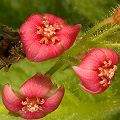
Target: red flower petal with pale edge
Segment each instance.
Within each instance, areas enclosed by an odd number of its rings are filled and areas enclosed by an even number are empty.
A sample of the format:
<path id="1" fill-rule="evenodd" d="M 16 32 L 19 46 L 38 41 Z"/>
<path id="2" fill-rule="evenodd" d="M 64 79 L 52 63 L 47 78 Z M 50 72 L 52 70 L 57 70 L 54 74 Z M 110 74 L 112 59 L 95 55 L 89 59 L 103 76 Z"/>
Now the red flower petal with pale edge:
<path id="1" fill-rule="evenodd" d="M 73 67 L 73 68 L 76 73 L 82 82 L 81 84 L 87 89 L 91 90 L 91 91 L 95 92 L 99 89 L 97 88 L 100 88 L 100 83 L 99 85 L 100 78 L 98 76 L 98 71 L 88 70 L 82 69 L 78 67 L 74 66 Z"/>
<path id="2" fill-rule="evenodd" d="M 87 55 L 82 61 L 79 66 L 80 68 L 87 69 L 91 69 L 89 70 L 93 69 L 91 70 L 97 70 L 98 68 L 98 67 L 102 66 L 103 62 L 105 59 L 105 55 L 103 51 L 99 49 L 96 48 L 96 49 L 91 50 Z"/>
<path id="3" fill-rule="evenodd" d="M 20 87 L 20 91 L 21 93 L 24 97 L 35 98 L 41 98 L 45 96 L 48 92 L 52 86 L 52 83 L 49 75 L 43 75 L 40 73 L 38 73 L 35 75 L 27 81 Z"/>
<path id="4" fill-rule="evenodd" d="M 111 66 L 112 65 L 117 65 L 119 58 L 118 54 L 114 51 L 106 48 L 101 48 L 101 49 L 105 54 L 105 59 L 106 61 L 111 60 L 112 62 Z"/>
<path id="5" fill-rule="evenodd" d="M 39 25 L 43 24 L 39 21 L 43 21 L 44 19 L 42 15 L 35 13 L 37 14 L 33 14 L 29 17 L 28 18 L 26 21 L 27 23 L 29 22 L 31 22 L 29 23 L 34 22 L 34 24 Z"/>
<path id="6" fill-rule="evenodd" d="M 75 40 L 76 37 L 81 27 L 81 24 L 73 26 L 67 25 L 67 23 L 62 19 L 58 17 L 51 14 L 41 14 L 43 15 L 37 14 L 32 14 L 26 21 L 26 22 L 22 24 L 19 31 L 23 45 L 24 49 L 25 49 L 26 55 L 29 60 L 33 62 L 40 62 L 58 57 L 60 55 L 66 50 L 70 48 Z M 49 21 L 47 24 L 47 25 L 43 23 L 47 21 L 47 20 Z M 55 26 L 55 25 L 59 27 L 58 28 L 56 27 Z M 38 30 L 42 30 L 42 32 L 40 31 Z M 48 40 L 46 41 L 43 40 Z"/>
<path id="7" fill-rule="evenodd" d="M 21 105 L 22 99 L 17 97 L 13 91 L 12 86 L 10 86 L 7 84 L 3 87 L 2 94 L 2 99 L 4 104 L 6 108 L 12 112 L 16 112 L 20 110 L 22 107 L 22 103 Z"/>
<path id="8" fill-rule="evenodd" d="M 34 112 L 30 113 L 32 112 L 23 113 L 23 115 L 21 117 L 25 119 L 37 119 L 42 118 L 47 115 L 48 114 L 46 114 L 41 111 L 37 112 Z"/>
<path id="9" fill-rule="evenodd" d="M 48 19 L 50 22 L 50 24 L 54 24 L 56 21 L 61 25 L 67 22 L 63 20 L 63 19 L 52 14 L 43 14 L 47 20 Z"/>
<path id="10" fill-rule="evenodd" d="M 62 30 L 57 32 L 56 35 L 56 36 L 60 38 L 61 42 L 60 40 L 60 44 L 62 44 L 65 50 L 69 49 L 73 43 L 81 27 L 81 26 L 82 25 L 78 24 L 74 26 L 67 25 L 62 28 Z"/>
<path id="11" fill-rule="evenodd" d="M 28 58 L 31 59 L 33 59 L 34 62 L 38 62 L 48 60 L 54 58 L 56 58 L 56 55 L 58 58 L 59 54 L 62 54 L 64 50 L 63 49 L 60 44 L 56 43 L 56 45 L 51 45 L 53 44 L 49 45 L 49 46 L 44 44 L 40 46 L 41 45 L 37 44 L 41 47 L 35 48 L 34 49 L 33 53 L 38 49 L 37 55 L 33 58 L 31 58 L 30 54 L 28 54 Z M 29 53 L 31 51 L 30 49 Z"/>
<path id="12" fill-rule="evenodd" d="M 47 99 L 45 99 L 45 102 L 42 107 L 43 107 L 44 111 L 49 113 L 55 110 L 59 105 L 63 97 L 65 90 L 63 84 L 58 90 L 55 95 L 54 95 L 51 97 Z"/>
<path id="13" fill-rule="evenodd" d="M 85 86 L 83 86 L 81 82 L 78 84 L 81 88 L 82 88 L 87 92 L 91 94 L 97 94 L 101 93 L 107 89 L 109 87 L 106 87 L 100 86 L 98 90 L 97 91 L 93 91 L 89 89 L 85 88 Z"/>

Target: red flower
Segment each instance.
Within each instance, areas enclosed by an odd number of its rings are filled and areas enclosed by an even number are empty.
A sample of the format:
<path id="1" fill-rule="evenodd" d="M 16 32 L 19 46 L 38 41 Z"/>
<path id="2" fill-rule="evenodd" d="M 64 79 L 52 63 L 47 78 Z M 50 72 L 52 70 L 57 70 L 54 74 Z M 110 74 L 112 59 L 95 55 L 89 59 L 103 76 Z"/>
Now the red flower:
<path id="1" fill-rule="evenodd" d="M 34 14 L 30 16 L 20 28 L 19 33 L 20 33 L 22 42 L 28 59 L 33 62 L 41 62 L 50 59 L 55 58 L 62 54 L 65 51 L 70 48 L 75 40 L 78 33 L 81 27 L 81 25 L 80 24 L 73 26 L 67 25 L 67 23 L 62 19 L 58 17 L 51 14 L 41 14 L 43 15 L 38 14 Z"/>
<path id="2" fill-rule="evenodd" d="M 74 66 L 73 67 L 74 70 L 80 79 L 82 81 L 79 84 L 83 89 L 92 94 L 98 94 L 106 90 L 111 83 L 112 85 L 112 82 L 114 78 L 117 68 L 117 65 L 119 57 L 117 53 L 109 49 L 104 48 L 100 49 L 96 49 L 98 48 L 91 50 L 88 54 L 83 60 L 78 67 Z"/>
<path id="3" fill-rule="evenodd" d="M 16 114 L 23 118 L 28 119 L 36 119 L 41 118 L 45 116 L 49 113 L 55 110 L 59 105 L 63 97 L 64 93 L 65 90 L 63 84 L 58 90 L 57 85 L 53 84 L 52 83 L 49 75 L 42 75 L 39 73 L 37 73 L 37 74 L 24 83 L 20 88 L 20 93 L 14 90 L 13 90 L 11 85 L 6 84 L 3 88 L 2 94 L 3 102 L 5 106 L 12 114 L 16 115 Z"/>

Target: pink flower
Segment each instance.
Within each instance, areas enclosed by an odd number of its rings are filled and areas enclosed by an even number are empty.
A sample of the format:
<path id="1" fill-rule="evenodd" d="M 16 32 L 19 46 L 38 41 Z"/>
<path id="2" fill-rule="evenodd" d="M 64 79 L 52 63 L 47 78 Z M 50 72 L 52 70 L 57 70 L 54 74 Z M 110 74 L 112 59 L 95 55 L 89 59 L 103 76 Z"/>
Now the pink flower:
<path id="1" fill-rule="evenodd" d="M 41 118 L 45 116 L 49 113 L 55 110 L 59 105 L 63 97 L 64 93 L 65 90 L 63 84 L 58 90 L 57 85 L 53 84 L 52 83 L 49 75 L 43 75 L 39 73 L 38 73 L 35 75 L 23 84 L 20 88 L 20 93 L 14 90 L 13 90 L 11 85 L 7 84 L 3 87 L 2 96 L 3 102 L 5 106 L 10 112 L 11 114 L 20 116 L 21 117 L 27 119 L 37 119 Z"/>
<path id="2" fill-rule="evenodd" d="M 116 52 L 109 49 L 104 48 L 98 49 L 97 48 L 92 50 L 91 50 L 83 60 L 78 67 L 74 66 L 73 65 L 73 69 L 76 73 L 80 79 L 82 81 L 79 84 L 79 86 L 83 88 L 86 91 L 92 94 L 98 94 L 106 90 L 111 83 L 112 85 L 112 82 L 114 78 L 117 68 L 117 65 L 119 57 L 117 53 Z"/>
<path id="3" fill-rule="evenodd" d="M 19 32 L 21 36 L 21 38 L 28 60 L 34 62 L 40 62 L 54 58 L 58 57 L 60 55 L 65 51 L 70 48 L 75 40 L 78 33 L 81 27 L 81 25 L 80 24 L 73 26 L 68 25 L 64 20 L 58 17 L 51 14 L 33 14 L 25 21 L 20 28 Z"/>

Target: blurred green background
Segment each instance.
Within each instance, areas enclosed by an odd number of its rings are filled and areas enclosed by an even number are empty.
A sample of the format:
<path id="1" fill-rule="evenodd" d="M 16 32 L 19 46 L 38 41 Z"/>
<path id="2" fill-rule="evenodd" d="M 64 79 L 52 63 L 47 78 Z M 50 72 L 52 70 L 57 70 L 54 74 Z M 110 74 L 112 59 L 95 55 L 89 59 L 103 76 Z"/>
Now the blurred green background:
<path id="1" fill-rule="evenodd" d="M 82 24 L 82 27 L 80 33 L 83 34 L 93 26 L 97 23 L 103 20 L 112 14 L 113 10 L 117 7 L 120 2 L 119 0 L 0 0 L 0 23 L 7 25 L 17 31 L 18 31 L 20 27 L 24 22 L 31 14 L 38 13 L 40 14 L 45 13 L 49 13 L 53 14 L 62 18 L 71 25 Z M 120 81 L 119 83 L 120 75 L 119 76 L 120 69 L 120 65 L 118 65 L 118 71 L 116 75 L 113 83 L 105 92 L 98 95 L 92 95 L 86 92 L 79 87 L 78 84 L 80 80 L 74 72 L 71 67 L 68 68 L 62 67 L 54 74 L 51 77 L 53 84 L 55 81 L 59 86 L 64 83 L 66 90 L 65 95 L 58 109 L 40 120 L 120 120 Z M 37 72 L 45 73 L 57 62 L 57 58 L 40 63 L 32 63 L 25 59 L 16 64 L 11 67 L 8 73 L 7 73 L 2 69 L 0 72 L 0 120 L 24 120 L 21 118 L 17 118 L 7 115 L 8 111 L 3 107 L 2 100 L 2 88 L 4 84 L 8 83 L 12 85 L 14 89 L 19 91 L 19 87 L 27 80 L 33 76 Z"/>
<path id="2" fill-rule="evenodd" d="M 1 0 L 0 3 L 0 22 L 7 25 L 12 27 L 16 29 L 20 27 L 23 22 L 32 14 L 37 13 L 41 14 L 42 13 L 50 13 L 60 17 L 67 21 L 68 23 L 72 25 L 76 24 L 81 23 L 83 27 L 82 30 L 86 30 L 88 27 L 88 26 L 90 27 L 95 23 L 102 20 L 111 14 L 111 12 L 117 5 L 120 1 L 118 0 L 77 0 Z"/>

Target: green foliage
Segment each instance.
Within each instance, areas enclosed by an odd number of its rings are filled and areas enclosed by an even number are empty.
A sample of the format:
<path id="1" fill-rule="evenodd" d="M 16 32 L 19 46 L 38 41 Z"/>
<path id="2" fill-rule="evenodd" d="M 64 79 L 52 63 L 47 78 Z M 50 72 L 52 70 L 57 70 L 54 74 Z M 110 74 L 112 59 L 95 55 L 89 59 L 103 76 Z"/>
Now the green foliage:
<path id="1" fill-rule="evenodd" d="M 61 66 L 61 68 L 51 76 L 52 82 L 57 83 L 60 87 L 61 83 L 65 85 L 65 94 L 61 104 L 60 104 L 59 108 L 40 120 L 98 120 L 118 120 L 120 113 L 120 81 L 119 83 L 120 75 L 120 63 L 118 66 L 118 70 L 112 85 L 110 85 L 108 89 L 104 92 L 98 95 L 92 95 L 88 93 L 78 86 L 79 80 L 78 76 L 74 72 L 71 67 Z M 100 21 L 104 19 L 110 15 L 110 11 L 118 4 L 117 0 L 89 0 L 32 0 L 0 0 L 0 23 L 7 25 L 17 30 L 18 30 L 21 25 L 31 14 L 38 13 L 50 13 L 60 17 L 66 20 L 69 24 L 73 25 L 78 24 L 82 24 L 83 28 L 81 30 L 81 35 L 90 27 L 96 22 Z M 8 111 L 2 103 L 2 87 L 7 83 L 12 84 L 13 88 L 18 91 L 20 86 L 27 80 L 37 73 L 35 72 L 40 72 L 44 74 L 51 69 L 50 68 L 54 66 L 58 59 L 54 59 L 39 63 L 32 63 L 25 59 L 16 64 L 14 64 L 6 74 L 3 68 L 0 72 L 0 120 L 24 120 L 21 118 L 16 118 L 12 116 L 7 115 Z M 105 43 L 110 41 L 116 42 L 120 41 L 120 37 L 119 31 L 116 32 L 99 39 L 101 41 L 105 41 Z M 117 48 L 113 48 L 120 56 L 120 50 Z"/>

